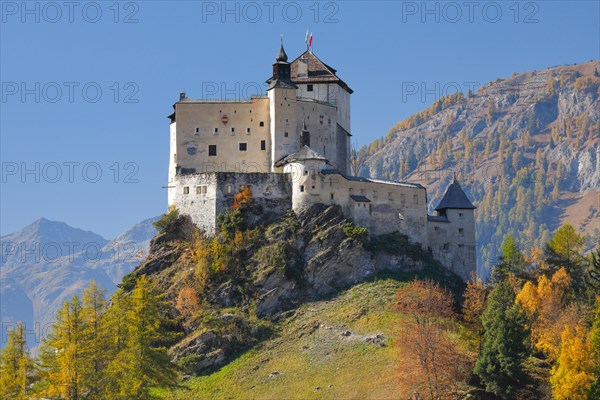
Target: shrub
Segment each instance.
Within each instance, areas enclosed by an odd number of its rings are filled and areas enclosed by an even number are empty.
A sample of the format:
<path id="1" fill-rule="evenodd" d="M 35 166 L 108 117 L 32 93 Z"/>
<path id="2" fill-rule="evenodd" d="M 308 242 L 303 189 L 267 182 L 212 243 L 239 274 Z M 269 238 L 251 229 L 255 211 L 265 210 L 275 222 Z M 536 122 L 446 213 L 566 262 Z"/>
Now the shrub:
<path id="1" fill-rule="evenodd" d="M 218 220 L 219 230 L 224 236 L 229 237 L 233 237 L 236 232 L 245 229 L 245 223 L 240 209 L 235 209 L 224 213 L 219 215 L 217 219 Z"/>
<path id="2" fill-rule="evenodd" d="M 346 236 L 361 242 L 365 242 L 368 237 L 368 232 L 366 228 L 359 226 L 354 225 L 351 223 L 346 223 L 343 227 L 343 231 Z"/>
<path id="3" fill-rule="evenodd" d="M 172 224 L 178 219 L 179 215 L 178 209 L 174 207 L 170 207 L 168 212 L 162 215 L 160 219 L 152 223 L 155 229 L 160 233 L 167 231 Z"/>

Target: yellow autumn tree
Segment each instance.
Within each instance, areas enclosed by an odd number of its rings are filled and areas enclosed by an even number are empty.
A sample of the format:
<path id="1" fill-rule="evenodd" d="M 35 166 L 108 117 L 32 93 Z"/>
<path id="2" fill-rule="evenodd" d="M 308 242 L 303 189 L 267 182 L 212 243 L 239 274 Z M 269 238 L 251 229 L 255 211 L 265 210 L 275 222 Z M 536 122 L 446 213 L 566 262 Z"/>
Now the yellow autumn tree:
<path id="1" fill-rule="evenodd" d="M 545 275 L 540 276 L 537 285 L 529 281 L 524 284 L 516 299 L 527 313 L 532 326 L 532 342 L 537 349 L 542 351 L 552 359 L 556 359 L 560 351 L 561 335 L 566 326 L 573 326 L 579 322 L 581 316 L 578 308 L 569 306 L 568 298 L 571 282 L 569 275 L 564 268 L 560 268 L 549 280 Z"/>
<path id="2" fill-rule="evenodd" d="M 550 382 L 552 389 L 553 398 L 557 400 L 586 400 L 588 397 L 588 392 L 592 384 L 595 380 L 592 370 L 592 361 L 589 355 L 591 347 L 586 338 L 587 334 L 583 328 L 579 327 L 572 328 L 566 327 L 561 336 L 561 347 L 557 362 L 551 371 Z"/>

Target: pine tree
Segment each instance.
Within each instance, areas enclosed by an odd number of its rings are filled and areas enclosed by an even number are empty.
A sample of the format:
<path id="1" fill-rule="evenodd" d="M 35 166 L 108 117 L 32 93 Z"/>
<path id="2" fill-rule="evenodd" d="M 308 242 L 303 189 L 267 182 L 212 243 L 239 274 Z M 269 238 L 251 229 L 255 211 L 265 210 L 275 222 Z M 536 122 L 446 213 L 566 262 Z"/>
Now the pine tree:
<path id="1" fill-rule="evenodd" d="M 524 277 L 526 273 L 526 264 L 525 259 L 512 235 L 509 234 L 505 237 L 500 249 L 502 254 L 500 258 L 501 263 L 493 267 L 492 274 L 492 282 L 498 282 L 503 280 L 511 273 L 518 277 Z"/>
<path id="2" fill-rule="evenodd" d="M 587 262 L 581 253 L 583 247 L 585 243 L 585 239 L 576 233 L 574 228 L 571 224 L 567 223 L 557 229 L 555 234 L 546 246 L 547 263 L 551 266 L 551 271 L 554 272 L 564 266 L 567 272 L 573 281 L 573 287 L 576 293 L 581 294 L 585 289 L 585 267 Z"/>
<path id="3" fill-rule="evenodd" d="M 0 354 L 0 398 L 7 399 L 23 400 L 28 398 L 28 387 L 32 367 L 32 363 L 27 350 L 23 325 L 20 321 L 16 328 L 9 332 L 7 343 L 5 347 Z"/>
<path id="4" fill-rule="evenodd" d="M 522 385 L 526 375 L 523 369 L 523 363 L 530 353 L 529 342 L 529 333 L 526 327 L 526 320 L 519 304 L 515 302 L 515 293 L 508 282 L 504 281 L 498 283 L 490 295 L 486 309 L 482 316 L 484 331 L 482 350 L 476 364 L 474 372 L 478 375 L 488 391 L 506 399 L 512 398 L 515 389 Z"/>
<path id="5" fill-rule="evenodd" d="M 143 275 L 137 281 L 134 289 L 128 296 L 128 301 L 117 300 L 120 304 L 119 308 L 109 308 L 109 321 L 120 317 L 113 313 L 125 311 L 122 317 L 126 331 L 125 335 L 117 338 L 117 345 L 121 347 L 108 366 L 108 374 L 107 397 L 115 399 L 143 399 L 148 397 L 148 390 L 151 385 L 170 385 L 175 383 L 176 375 L 173 365 L 170 361 L 164 343 L 173 338 L 173 334 L 165 328 L 165 324 L 169 322 L 166 316 L 163 296 L 154 284 Z"/>

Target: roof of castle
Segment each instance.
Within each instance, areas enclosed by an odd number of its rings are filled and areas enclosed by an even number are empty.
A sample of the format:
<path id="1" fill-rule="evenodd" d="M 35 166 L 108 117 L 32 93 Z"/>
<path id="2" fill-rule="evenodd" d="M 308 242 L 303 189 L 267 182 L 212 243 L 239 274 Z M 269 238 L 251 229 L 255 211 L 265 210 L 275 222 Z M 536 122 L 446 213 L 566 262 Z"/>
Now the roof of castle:
<path id="1" fill-rule="evenodd" d="M 370 202 L 372 201 L 365 196 L 361 195 L 350 195 L 350 198 L 355 201 L 358 202 Z"/>
<path id="2" fill-rule="evenodd" d="M 279 167 L 292 162 L 308 160 L 318 160 L 323 161 L 328 163 L 328 161 L 325 157 L 308 146 L 304 145 L 298 152 L 292 153 L 282 158 L 274 164 Z"/>
<path id="3" fill-rule="evenodd" d="M 450 222 L 447 217 L 443 216 L 435 216 L 427 215 L 428 221 L 435 222 L 441 222 L 448 223 Z"/>
<path id="4" fill-rule="evenodd" d="M 291 78 L 294 83 L 298 84 L 321 83 L 337 83 L 351 94 L 353 91 L 345 82 L 336 75 L 337 70 L 321 61 L 312 51 L 307 50 L 291 62 Z M 307 76 L 298 76 L 298 66 L 301 60 L 306 60 L 308 69 Z M 266 83 L 270 83 L 274 78 L 270 78 Z"/>
<path id="5" fill-rule="evenodd" d="M 455 176 L 453 181 L 447 189 L 442 199 L 438 205 L 435 209 L 437 211 L 447 209 L 476 209 L 462 189 L 457 180 Z"/>
<path id="6" fill-rule="evenodd" d="M 343 173 L 338 169 L 324 169 L 320 171 L 323 174 L 328 175 L 337 174 L 342 176 L 346 179 L 350 181 L 379 183 L 393 185 L 411 187 L 416 188 L 425 189 L 425 187 L 419 184 L 412 183 L 406 182 L 401 182 L 387 181 L 375 179 L 353 176 L 348 176 Z"/>

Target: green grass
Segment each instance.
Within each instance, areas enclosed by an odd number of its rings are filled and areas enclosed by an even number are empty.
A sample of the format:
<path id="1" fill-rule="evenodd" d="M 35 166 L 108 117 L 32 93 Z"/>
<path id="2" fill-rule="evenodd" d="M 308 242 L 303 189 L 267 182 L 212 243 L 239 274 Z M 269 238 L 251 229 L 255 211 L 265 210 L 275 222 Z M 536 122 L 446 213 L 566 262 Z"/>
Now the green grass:
<path id="1" fill-rule="evenodd" d="M 394 294 L 403 283 L 391 278 L 386 278 L 358 285 L 332 299 L 306 304 L 298 309 L 295 316 L 277 326 L 275 336 L 243 354 L 219 370 L 209 375 L 191 378 L 175 389 L 155 389 L 153 395 L 162 399 L 324 399 L 333 398 L 356 399 L 368 398 L 397 399 L 407 395 L 397 381 L 395 369 L 398 361 L 398 348 L 392 341 L 392 326 L 398 315 L 391 311 L 390 307 Z M 385 334 L 385 346 L 363 342 L 366 335 Z M 342 335 L 346 331 L 353 332 L 348 336 Z"/>

